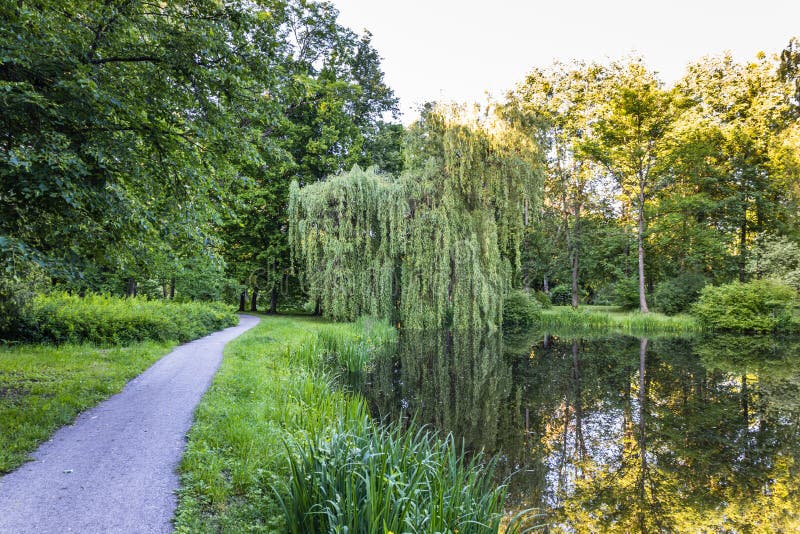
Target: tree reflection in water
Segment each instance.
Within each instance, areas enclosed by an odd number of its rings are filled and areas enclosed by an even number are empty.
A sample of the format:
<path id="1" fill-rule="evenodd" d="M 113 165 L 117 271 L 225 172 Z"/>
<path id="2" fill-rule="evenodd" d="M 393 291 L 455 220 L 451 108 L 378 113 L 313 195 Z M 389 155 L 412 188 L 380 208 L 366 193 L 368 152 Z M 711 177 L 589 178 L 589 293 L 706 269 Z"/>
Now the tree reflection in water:
<path id="1" fill-rule="evenodd" d="M 377 416 L 391 418 L 416 416 L 418 421 L 463 439 L 466 447 L 500 455 L 503 477 L 510 475 L 510 503 L 513 509 L 542 508 L 552 532 L 800 532 L 800 340 L 751 337 L 713 337 L 701 339 L 611 337 L 582 338 L 544 335 L 531 332 L 501 335 L 464 336 L 478 341 L 460 346 L 457 335 L 404 332 L 396 359 L 378 365 L 363 388 Z"/>

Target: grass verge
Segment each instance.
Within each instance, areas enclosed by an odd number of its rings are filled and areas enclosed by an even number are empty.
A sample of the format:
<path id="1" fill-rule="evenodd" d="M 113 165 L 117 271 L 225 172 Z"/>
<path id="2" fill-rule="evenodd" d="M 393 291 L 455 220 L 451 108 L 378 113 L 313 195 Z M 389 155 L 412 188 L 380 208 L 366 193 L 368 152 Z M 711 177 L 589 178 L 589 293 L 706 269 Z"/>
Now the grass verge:
<path id="1" fill-rule="evenodd" d="M 199 407 L 180 469 L 182 486 L 175 521 L 176 533 L 214 532 L 436 532 L 497 532 L 503 503 L 503 491 L 491 485 L 491 479 L 482 466 L 466 461 L 451 440 L 441 440 L 425 432 L 408 432 L 379 426 L 371 421 L 363 399 L 333 387 L 329 363 L 342 370 L 362 369 L 366 356 L 351 354 L 370 352 L 365 339 L 386 339 L 384 327 L 377 327 L 363 337 L 354 334 L 358 328 L 329 324 L 309 318 L 263 317 L 261 324 L 227 346 L 222 366 Z"/>
<path id="2" fill-rule="evenodd" d="M 701 332 L 702 328 L 696 319 L 688 315 L 668 316 L 660 313 L 652 312 L 643 315 L 637 311 L 628 312 L 620 311 L 614 307 L 600 306 L 583 306 L 576 310 L 566 306 L 555 306 L 549 309 L 542 310 L 539 326 L 543 329 L 555 331 L 567 330 L 572 332 L 605 330 L 615 332 L 635 334 L 654 334 L 663 333 L 676 334 Z"/>
<path id="3" fill-rule="evenodd" d="M 145 342 L 124 347 L 100 348 L 89 345 L 64 345 L 60 346 L 32 345 L 0 346 L 0 475 L 9 472 L 29 459 L 29 454 L 58 428 L 69 423 L 81 412 L 122 389 L 127 382 L 142 372 L 170 350 L 174 343 Z"/>

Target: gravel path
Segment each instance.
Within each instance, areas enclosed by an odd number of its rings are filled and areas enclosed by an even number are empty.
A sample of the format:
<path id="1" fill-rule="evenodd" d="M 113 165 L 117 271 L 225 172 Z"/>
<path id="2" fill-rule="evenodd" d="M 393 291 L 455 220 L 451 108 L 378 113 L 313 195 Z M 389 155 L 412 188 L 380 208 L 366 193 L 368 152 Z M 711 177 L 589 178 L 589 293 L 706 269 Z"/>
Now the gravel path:
<path id="1" fill-rule="evenodd" d="M 41 534 L 71 532 L 82 533 L 170 533 L 179 481 L 176 469 L 185 445 L 185 436 L 191 426 L 195 408 L 211 381 L 221 361 L 225 344 L 256 325 L 260 319 L 244 315 L 238 325 L 178 347 L 128 384 L 123 391 L 80 415 L 73 425 L 62 428 L 33 454 L 35 460 L 0 479 L 0 533 L 17 534 L 32 533 Z"/>

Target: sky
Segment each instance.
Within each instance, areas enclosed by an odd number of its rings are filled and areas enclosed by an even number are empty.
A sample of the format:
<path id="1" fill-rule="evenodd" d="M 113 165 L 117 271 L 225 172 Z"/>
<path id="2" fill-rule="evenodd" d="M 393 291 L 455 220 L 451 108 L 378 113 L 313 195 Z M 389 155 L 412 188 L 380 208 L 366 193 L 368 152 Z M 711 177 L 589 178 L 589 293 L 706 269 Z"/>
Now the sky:
<path id="1" fill-rule="evenodd" d="M 650 67 L 668 84 L 681 77 L 687 64 L 704 56 L 730 51 L 739 60 L 752 59 L 760 50 L 772 55 L 782 50 L 792 36 L 800 36 L 800 0 L 596 0 L 482 0 L 332 0 L 340 12 L 340 22 L 359 33 L 366 29 L 373 33 L 373 44 L 380 54 L 386 81 L 400 99 L 404 124 L 413 121 L 419 104 L 434 100 L 465 102 L 483 101 L 487 91 L 498 100 L 534 67 L 545 67 L 557 60 L 609 61 L 633 54 L 642 55 Z"/>

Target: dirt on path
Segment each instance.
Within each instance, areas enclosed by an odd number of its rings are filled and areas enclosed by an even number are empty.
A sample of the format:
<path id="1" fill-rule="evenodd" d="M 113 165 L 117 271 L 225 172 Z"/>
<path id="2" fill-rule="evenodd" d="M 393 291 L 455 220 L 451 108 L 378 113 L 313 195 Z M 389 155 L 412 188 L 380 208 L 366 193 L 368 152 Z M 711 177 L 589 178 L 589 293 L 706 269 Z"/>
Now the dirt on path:
<path id="1" fill-rule="evenodd" d="M 238 325 L 178 347 L 128 384 L 123 391 L 80 415 L 73 424 L 59 430 L 33 454 L 35 460 L 0 479 L 0 534 L 95 533 L 163 533 L 171 531 L 179 481 L 176 470 L 185 446 L 185 437 L 192 424 L 194 410 L 210 383 L 221 361 L 224 345 L 259 323 L 258 317 L 243 315 Z"/>

